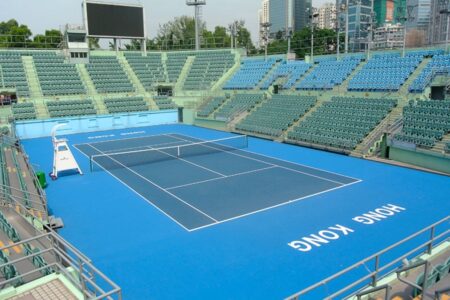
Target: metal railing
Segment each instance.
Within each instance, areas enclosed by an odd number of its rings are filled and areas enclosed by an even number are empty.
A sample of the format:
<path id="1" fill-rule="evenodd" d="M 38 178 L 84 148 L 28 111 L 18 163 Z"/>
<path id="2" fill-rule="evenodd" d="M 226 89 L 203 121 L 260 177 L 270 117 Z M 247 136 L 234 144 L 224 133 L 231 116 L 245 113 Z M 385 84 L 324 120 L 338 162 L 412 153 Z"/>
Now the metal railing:
<path id="1" fill-rule="evenodd" d="M 93 265 L 90 259 L 83 254 L 76 248 L 57 234 L 57 233 L 29 212 L 27 208 L 13 198 L 13 207 L 17 207 L 20 209 L 9 209 L 27 222 L 31 219 L 32 223 L 41 222 L 41 226 L 45 229 L 45 233 L 33 227 L 35 231 L 33 237 L 0 248 L 0 252 L 6 250 L 29 243 L 40 246 L 41 251 L 9 261 L 0 265 L 0 270 L 10 265 L 14 265 L 28 259 L 32 259 L 34 256 L 45 254 L 52 257 L 52 261 L 46 265 L 15 276 L 6 280 L 0 281 L 0 287 L 20 281 L 27 277 L 39 275 L 42 270 L 50 268 L 54 273 L 62 275 L 74 286 L 82 293 L 84 299 L 113 299 L 122 300 L 121 288 L 111 280 Z M 69 271 L 71 267 L 75 272 Z"/>
<path id="2" fill-rule="evenodd" d="M 421 230 L 398 242 L 360 261 L 331 276 L 296 293 L 286 298 L 288 300 L 293 300 L 302 299 L 313 292 L 317 292 L 320 287 L 327 287 L 338 280 L 343 280 L 344 275 L 351 275 L 351 272 L 356 272 L 355 277 L 360 275 L 357 275 L 358 268 L 362 267 L 368 271 L 368 274 L 355 280 L 350 279 L 351 283 L 332 293 L 320 298 L 321 299 L 341 299 L 347 297 L 361 289 L 368 286 L 376 287 L 379 278 L 395 270 L 401 263 L 403 259 L 414 257 L 421 253 L 426 253 L 430 254 L 433 246 L 446 239 L 450 238 L 450 215 L 441 220 Z M 419 245 L 408 251 L 399 257 L 393 259 L 381 265 L 381 258 L 388 255 L 393 250 L 417 239 L 423 239 L 425 234 L 429 234 L 426 242 L 418 241 Z M 313 299 L 319 299 L 318 295 L 314 295 Z M 442 232 L 437 233 L 438 226 Z M 373 265 L 372 269 L 368 268 L 368 265 Z M 445 226 L 445 228 L 440 228 L 440 226 Z"/>

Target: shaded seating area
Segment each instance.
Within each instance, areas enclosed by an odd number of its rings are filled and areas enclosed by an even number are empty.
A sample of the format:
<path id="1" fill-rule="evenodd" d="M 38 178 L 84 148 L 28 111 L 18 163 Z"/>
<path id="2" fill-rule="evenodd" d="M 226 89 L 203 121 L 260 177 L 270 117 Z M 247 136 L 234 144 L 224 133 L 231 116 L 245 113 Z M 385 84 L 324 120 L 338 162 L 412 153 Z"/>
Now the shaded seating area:
<path id="1" fill-rule="evenodd" d="M 19 97 L 29 97 L 29 89 L 27 80 L 24 68 L 22 61 L 22 56 L 20 52 L 14 52 L 0 51 L 0 87 L 16 88 L 18 98 Z"/>
<path id="2" fill-rule="evenodd" d="M 263 59 L 249 59 L 242 61 L 240 69 L 236 72 L 233 76 L 225 85 L 222 89 L 229 90 L 250 90 L 256 88 L 260 81 L 266 76 L 276 63 L 276 58 L 268 58 L 267 61 Z"/>
<path id="3" fill-rule="evenodd" d="M 64 57 L 53 52 L 48 51 L 46 52 L 37 52 L 33 54 L 33 58 L 40 85 L 44 96 L 68 95 L 81 94 L 85 94 L 86 92 L 80 77 L 74 64 L 66 63 Z"/>
<path id="4" fill-rule="evenodd" d="M 195 59 L 184 84 L 184 90 L 204 90 L 208 89 L 224 75 L 235 63 L 235 56 L 229 51 L 210 51 L 206 52 L 199 52 L 195 54 Z"/>
<path id="5" fill-rule="evenodd" d="M 123 97 L 119 98 L 109 98 L 104 100 L 105 105 L 109 113 L 126 113 L 131 112 L 148 111 L 149 108 L 143 97 Z"/>
<path id="6" fill-rule="evenodd" d="M 391 99 L 377 99 L 361 98 L 339 97 L 333 97 L 331 101 L 326 102 L 291 131 L 287 134 L 290 140 L 302 142 L 310 144 L 317 144 L 326 147 L 331 147 L 347 151 L 353 150 L 389 113 L 396 105 L 398 101 Z"/>
<path id="7" fill-rule="evenodd" d="M 169 82 L 173 83 L 177 82 L 183 68 L 189 55 L 195 55 L 189 52 L 179 52 L 169 53 L 171 52 L 167 53 L 167 59 L 166 63 L 167 71 Z"/>
<path id="8" fill-rule="evenodd" d="M 36 112 L 34 104 L 32 102 L 28 102 L 26 103 L 17 103 L 12 105 L 12 112 L 14 120 L 19 120 L 17 121 L 24 120 L 31 120 L 36 119 Z"/>
<path id="9" fill-rule="evenodd" d="M 315 105 L 317 98 L 313 96 L 280 95 L 279 95 L 275 95 L 242 121 L 236 126 L 237 130 L 266 135 L 273 137 L 278 137 L 289 127 L 293 125 L 298 120 Z"/>
<path id="10" fill-rule="evenodd" d="M 155 96 L 153 99 L 156 104 L 160 110 L 164 110 L 175 109 L 177 108 L 177 106 L 173 101 L 172 99 L 167 96 L 159 95 L 161 96 Z"/>
<path id="11" fill-rule="evenodd" d="M 402 131 L 394 136 L 394 139 L 400 141 L 414 144 L 420 147 L 431 148 L 435 146 L 436 142 L 441 141 L 444 135 L 450 132 L 450 101 L 430 101 L 410 101 L 409 105 L 403 109 L 403 126 Z"/>
<path id="12" fill-rule="evenodd" d="M 202 107 L 201 108 L 197 113 L 198 118 L 199 117 L 203 117 L 205 118 L 209 116 L 224 103 L 227 99 L 227 97 L 223 96 L 218 96 L 220 97 L 215 97 L 213 98 Z"/>
<path id="13" fill-rule="evenodd" d="M 66 117 L 77 116 L 94 115 L 98 114 L 93 104 L 92 100 L 87 99 L 85 100 L 81 100 L 47 101 L 46 103 L 49 114 L 51 118 Z"/>
<path id="14" fill-rule="evenodd" d="M 265 96 L 264 94 L 237 94 L 232 97 L 230 101 L 228 102 L 217 111 L 214 116 L 215 119 L 220 120 L 230 121 L 239 114 L 250 110 L 258 104 L 264 100 Z"/>
<path id="15" fill-rule="evenodd" d="M 164 67 L 162 61 L 162 57 L 160 53 L 149 53 L 144 57 L 141 52 L 125 52 L 124 54 L 129 64 L 140 81 L 147 91 L 153 90 L 153 84 L 160 82 L 166 82 L 166 77 L 164 71 Z"/>
<path id="16" fill-rule="evenodd" d="M 127 75 L 123 69 L 119 62 L 115 56 L 90 56 L 90 63 L 86 66 L 89 74 L 95 86 L 96 90 L 100 93 L 125 93 L 134 92 L 135 90 Z"/>

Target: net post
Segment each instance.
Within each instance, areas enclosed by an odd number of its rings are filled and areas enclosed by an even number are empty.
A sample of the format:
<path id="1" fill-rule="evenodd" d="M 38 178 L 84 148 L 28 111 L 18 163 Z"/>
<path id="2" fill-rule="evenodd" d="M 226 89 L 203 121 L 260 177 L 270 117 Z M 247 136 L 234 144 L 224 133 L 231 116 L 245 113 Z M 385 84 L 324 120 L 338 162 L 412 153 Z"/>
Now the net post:
<path id="1" fill-rule="evenodd" d="M 90 166 L 90 171 L 92 174 L 93 170 L 93 156 L 92 154 L 89 158 Z"/>
<path id="2" fill-rule="evenodd" d="M 180 157 L 181 156 L 180 149 L 182 147 L 178 146 L 177 147 L 177 157 Z"/>

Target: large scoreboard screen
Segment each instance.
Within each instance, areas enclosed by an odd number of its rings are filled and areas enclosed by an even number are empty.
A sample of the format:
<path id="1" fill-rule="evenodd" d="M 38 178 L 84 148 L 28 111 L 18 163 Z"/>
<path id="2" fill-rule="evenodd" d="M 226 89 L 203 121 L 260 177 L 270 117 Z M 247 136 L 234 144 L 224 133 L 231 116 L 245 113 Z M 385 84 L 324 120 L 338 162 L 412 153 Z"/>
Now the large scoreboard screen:
<path id="1" fill-rule="evenodd" d="M 87 29 L 88 36 L 93 37 L 127 38 L 145 38 L 144 8 L 141 6 L 137 6 L 122 4 L 104 3 L 102 2 L 86 1 L 84 3 L 85 25 Z"/>

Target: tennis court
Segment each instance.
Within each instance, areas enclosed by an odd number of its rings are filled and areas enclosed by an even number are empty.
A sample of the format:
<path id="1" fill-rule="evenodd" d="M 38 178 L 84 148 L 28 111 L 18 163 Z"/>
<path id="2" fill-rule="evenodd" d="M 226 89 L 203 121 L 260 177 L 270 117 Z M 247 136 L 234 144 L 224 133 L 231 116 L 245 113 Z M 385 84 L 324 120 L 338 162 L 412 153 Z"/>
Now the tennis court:
<path id="1" fill-rule="evenodd" d="M 248 140 L 246 136 L 235 136 L 229 138 L 205 141 L 185 135 L 165 134 L 74 145 L 77 149 L 90 158 L 92 171 L 106 171 L 188 231 L 192 231 L 229 221 L 348 186 L 360 182 L 358 179 L 246 151 Z"/>

